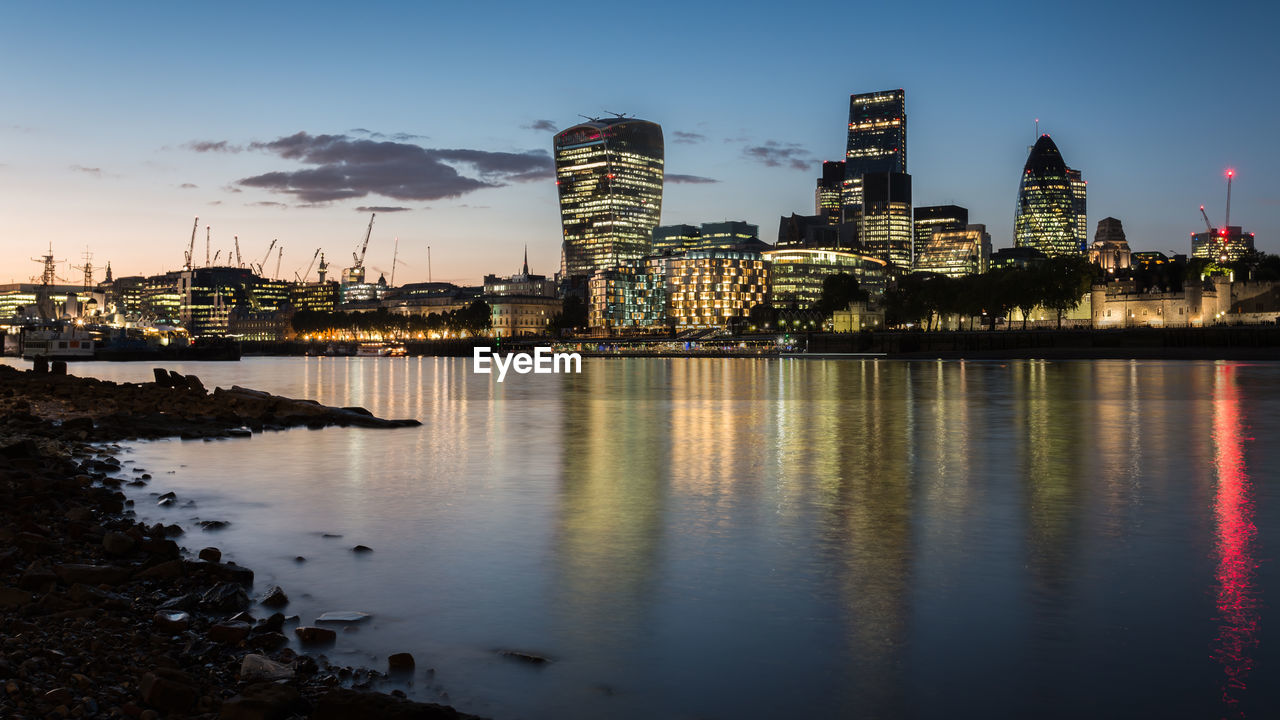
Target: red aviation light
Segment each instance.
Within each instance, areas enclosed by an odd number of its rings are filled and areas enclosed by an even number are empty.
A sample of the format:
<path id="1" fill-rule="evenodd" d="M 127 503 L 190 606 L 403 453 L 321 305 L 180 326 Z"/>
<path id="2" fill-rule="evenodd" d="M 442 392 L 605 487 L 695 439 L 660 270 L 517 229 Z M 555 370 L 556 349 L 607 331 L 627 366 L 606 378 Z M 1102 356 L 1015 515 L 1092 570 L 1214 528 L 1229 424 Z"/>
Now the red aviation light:
<path id="1" fill-rule="evenodd" d="M 1227 178 L 1232 178 L 1234 175 L 1234 169 L 1227 169 L 1226 174 Z"/>

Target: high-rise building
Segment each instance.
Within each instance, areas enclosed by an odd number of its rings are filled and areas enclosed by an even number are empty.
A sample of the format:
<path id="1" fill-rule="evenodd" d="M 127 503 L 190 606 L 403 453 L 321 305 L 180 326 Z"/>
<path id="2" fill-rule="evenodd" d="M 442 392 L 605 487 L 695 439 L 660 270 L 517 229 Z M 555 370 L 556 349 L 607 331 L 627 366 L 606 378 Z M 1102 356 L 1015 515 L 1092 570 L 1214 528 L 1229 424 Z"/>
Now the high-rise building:
<path id="1" fill-rule="evenodd" d="M 1032 247 L 1051 257 L 1061 255 L 1084 255 L 1086 247 L 1086 219 L 1085 184 L 1079 172 L 1068 168 L 1056 144 L 1046 134 L 1040 136 L 1028 156 L 1021 179 L 1015 221 L 1015 247 Z"/>
<path id="2" fill-rule="evenodd" d="M 753 306 L 767 302 L 769 290 L 769 264 L 759 252 L 735 250 L 708 249 L 691 251 L 671 259 L 667 286 L 670 290 L 668 308 L 671 322 L 677 330 L 719 328 L 727 326 L 732 319 L 746 317 Z"/>
<path id="3" fill-rule="evenodd" d="M 697 247 L 704 249 L 732 247 L 758 239 L 759 233 L 759 226 L 742 221 L 726 221 L 720 222 L 703 223 L 700 230 L 701 239 Z"/>
<path id="4" fill-rule="evenodd" d="M 1254 234 L 1244 232 L 1241 226 L 1229 226 L 1225 228 L 1216 228 L 1211 231 L 1192 234 L 1192 257 L 1209 259 L 1221 263 L 1229 263 L 1239 261 L 1254 252 Z"/>
<path id="5" fill-rule="evenodd" d="M 899 172 L 876 172 L 862 175 L 863 200 L 859 226 L 859 238 L 865 253 L 884 260 L 901 269 L 910 269 L 913 261 L 913 241 L 914 237 L 911 198 L 911 175 Z"/>
<path id="6" fill-rule="evenodd" d="M 635 118 L 616 117 L 592 120 L 563 130 L 554 137 L 554 153 L 563 232 L 562 273 L 567 277 L 589 277 L 598 269 L 612 268 L 649 254 L 655 228 L 660 222 L 664 166 L 664 143 L 660 125 Z"/>
<path id="7" fill-rule="evenodd" d="M 932 234 L 935 229 L 946 230 L 964 230 L 968 224 L 968 209 L 954 205 L 944 205 L 940 206 L 919 206 L 913 209 L 915 241 L 915 246 L 917 253 L 929 243 Z"/>
<path id="8" fill-rule="evenodd" d="M 916 259 L 915 269 L 920 272 L 930 272 L 954 278 L 983 273 L 988 270 L 991 256 L 991 240 L 984 224 L 974 224 L 961 229 L 938 229 L 932 233 L 928 242 L 921 247 Z"/>
<path id="9" fill-rule="evenodd" d="M 822 176 L 818 178 L 815 193 L 815 215 L 824 217 L 828 223 L 833 225 L 838 224 L 842 221 L 842 201 L 845 178 L 846 161 L 827 161 L 822 164 Z"/>
<path id="10" fill-rule="evenodd" d="M 844 189 L 843 193 L 844 221 L 851 222 L 855 220 L 863 202 L 862 177 L 869 173 L 907 173 L 905 92 L 901 89 L 869 93 L 851 95 L 846 152 Z"/>
<path id="11" fill-rule="evenodd" d="M 653 254 L 658 255 L 681 253 L 697 247 L 701 241 L 701 231 L 699 227 L 686 224 L 668 225 L 654 227 L 652 249 Z"/>
<path id="12" fill-rule="evenodd" d="M 1131 252 L 1120 220 L 1109 217 L 1098 222 L 1094 241 L 1089 251 L 1089 260 L 1108 272 L 1114 273 L 1118 270 L 1125 270 L 1131 267 Z"/>

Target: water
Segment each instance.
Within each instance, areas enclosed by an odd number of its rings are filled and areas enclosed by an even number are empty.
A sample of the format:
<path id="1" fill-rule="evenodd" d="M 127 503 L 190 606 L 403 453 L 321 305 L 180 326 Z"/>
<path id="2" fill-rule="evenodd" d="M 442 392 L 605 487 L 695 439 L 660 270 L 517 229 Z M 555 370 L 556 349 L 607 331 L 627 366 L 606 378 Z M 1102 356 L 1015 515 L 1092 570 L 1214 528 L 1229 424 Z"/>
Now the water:
<path id="1" fill-rule="evenodd" d="M 1103 361 L 994 363 L 703 359 L 586 359 L 580 376 L 475 376 L 464 358 L 267 358 L 173 367 L 217 386 L 235 384 L 424 421 L 419 429 L 292 431 L 218 442 L 162 441 L 133 444 L 127 457 L 156 476 L 137 500 L 142 518 L 184 524 L 189 549 L 212 545 L 258 571 L 258 591 L 279 582 L 307 622 L 326 609 L 372 612 L 374 620 L 340 636 L 331 658 L 381 667 L 390 652 L 409 651 L 419 660 L 410 694 L 495 718 L 1008 717 L 1274 717 L 1280 707 L 1280 642 L 1265 635 L 1277 584 L 1280 364 Z M 75 364 L 71 371 L 124 380 L 149 380 L 149 365 Z M 495 655 L 501 647 L 537 652 L 556 661 L 538 668 Z M 169 490 L 196 507 L 155 508 L 148 494 Z M 223 531 L 202 533 L 191 520 L 230 519 Z M 349 552 L 357 542 L 375 548 L 367 557 Z"/>

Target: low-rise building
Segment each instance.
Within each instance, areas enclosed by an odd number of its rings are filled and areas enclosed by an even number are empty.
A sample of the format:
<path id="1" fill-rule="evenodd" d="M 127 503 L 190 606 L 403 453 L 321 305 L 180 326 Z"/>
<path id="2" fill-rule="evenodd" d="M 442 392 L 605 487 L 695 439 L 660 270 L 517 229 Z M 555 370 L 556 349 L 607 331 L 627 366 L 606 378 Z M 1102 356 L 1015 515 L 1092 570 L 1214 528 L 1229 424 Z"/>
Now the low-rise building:
<path id="1" fill-rule="evenodd" d="M 835 311 L 832 316 L 832 331 L 838 333 L 859 332 L 863 330 L 879 330 L 884 328 L 885 318 L 883 310 L 874 308 L 863 302 L 851 302 L 846 309 Z"/>
<path id="2" fill-rule="evenodd" d="M 916 255 L 914 270 L 921 272 L 929 272 L 955 278 L 984 273 L 989 269 L 991 254 L 991 239 L 983 224 L 973 224 L 961 229 L 933 229 L 928 242 Z"/>
<path id="3" fill-rule="evenodd" d="M 789 247 L 769 250 L 761 253 L 770 264 L 770 303 L 778 309 L 808 310 L 813 307 L 821 297 L 824 281 L 829 277 L 840 274 L 848 274 L 856 279 L 860 288 L 867 290 L 873 299 L 881 297 L 885 291 L 887 262 L 882 259 L 849 251 Z"/>
<path id="4" fill-rule="evenodd" d="M 670 267 L 670 320 L 677 330 L 724 328 L 737 318 L 745 318 L 753 306 L 767 302 L 769 294 L 769 263 L 760 252 L 730 249 L 695 250 L 673 258 Z"/>

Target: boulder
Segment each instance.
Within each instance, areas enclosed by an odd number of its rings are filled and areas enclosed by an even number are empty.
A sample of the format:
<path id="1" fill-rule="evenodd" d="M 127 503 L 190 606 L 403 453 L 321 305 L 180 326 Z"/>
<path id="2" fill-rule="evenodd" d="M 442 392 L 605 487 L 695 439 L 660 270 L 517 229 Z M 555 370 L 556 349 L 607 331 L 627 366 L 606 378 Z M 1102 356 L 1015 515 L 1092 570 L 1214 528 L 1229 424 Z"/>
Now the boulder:
<path id="1" fill-rule="evenodd" d="M 262 606 L 273 608 L 278 608 L 283 607 L 288 604 L 289 599 L 285 592 L 278 586 L 272 586 L 261 601 Z"/>
<path id="2" fill-rule="evenodd" d="M 200 560 L 212 563 L 218 563 L 221 559 L 221 553 L 219 549 L 215 547 L 207 547 L 200 550 L 198 556 Z"/>
<path id="3" fill-rule="evenodd" d="M 415 660 L 411 653 L 403 652 L 405 653 L 397 653 L 393 654 L 388 657 L 388 665 L 389 671 L 396 672 L 412 671 L 415 667 Z"/>
<path id="4" fill-rule="evenodd" d="M 208 638 L 215 642 L 231 645 L 237 645 L 248 637 L 251 627 L 247 622 L 222 622 L 211 626 L 207 634 Z"/>
<path id="5" fill-rule="evenodd" d="M 104 549 L 110 554 L 118 556 L 122 556 L 127 554 L 133 550 L 136 545 L 136 541 L 132 538 L 122 533 L 112 531 L 104 534 L 102 544 Z"/>
<path id="6" fill-rule="evenodd" d="M 355 611 L 334 611 L 323 613 L 317 620 L 317 622 L 326 623 L 353 623 L 362 621 L 367 619 L 371 616 L 366 613 Z"/>
<path id="7" fill-rule="evenodd" d="M 300 695 L 297 689 L 286 685 L 279 685 L 267 682 L 261 682 L 249 686 L 222 704 L 219 716 L 219 720 L 284 720 L 288 718 L 305 716 L 310 706 Z"/>
<path id="8" fill-rule="evenodd" d="M 336 641 L 336 632 L 331 629 L 312 626 L 300 626 L 295 629 L 295 633 L 303 644 L 313 644 L 332 643 Z"/>
<path id="9" fill-rule="evenodd" d="M 193 709 L 199 697 L 199 692 L 195 684 L 189 676 L 179 671 L 165 668 L 158 668 L 152 672 L 146 673 L 141 679 L 139 685 L 140 694 L 143 702 L 165 713 L 187 713 Z"/>
<path id="10" fill-rule="evenodd" d="M 333 688 L 317 701 L 311 720 L 482 720 L 477 716 L 458 712 L 450 707 L 436 704 L 415 702 L 380 693 L 359 691 L 342 688 Z"/>
<path id="11" fill-rule="evenodd" d="M 271 681 L 293 678 L 294 672 L 290 666 L 276 662 L 260 654 L 251 653 L 244 656 L 241 663 L 239 674 L 241 682 Z"/>
<path id="12" fill-rule="evenodd" d="M 167 632 L 180 632 L 185 630 L 190 626 L 191 618 L 187 612 L 177 611 L 170 612 L 160 611 L 153 616 L 153 621 L 156 627 Z"/>
<path id="13" fill-rule="evenodd" d="M 99 565 L 67 563 L 54 566 L 54 573 L 66 584 L 83 583 L 91 585 L 116 585 L 127 581 L 131 575 L 128 568 L 109 565 Z"/>
<path id="14" fill-rule="evenodd" d="M 201 603 L 212 610 L 225 611 L 238 611 L 247 608 L 250 603 L 250 599 L 241 586 L 235 583 L 227 582 L 220 582 L 205 592 L 201 598 Z"/>

